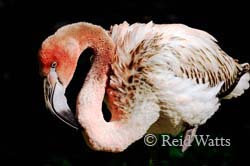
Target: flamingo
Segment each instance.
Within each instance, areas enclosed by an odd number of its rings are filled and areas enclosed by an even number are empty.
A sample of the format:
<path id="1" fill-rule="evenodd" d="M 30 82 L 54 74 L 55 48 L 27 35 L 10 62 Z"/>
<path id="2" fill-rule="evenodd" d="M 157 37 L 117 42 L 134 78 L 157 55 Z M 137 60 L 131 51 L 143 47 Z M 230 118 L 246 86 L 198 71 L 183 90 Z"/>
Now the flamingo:
<path id="1" fill-rule="evenodd" d="M 121 152 L 133 143 L 141 138 L 147 133 L 165 133 L 176 135 L 185 129 L 186 133 L 184 139 L 193 138 L 199 126 L 204 124 L 219 108 L 221 99 L 230 99 L 241 95 L 249 88 L 250 72 L 250 65 L 246 63 L 241 64 L 236 60 L 229 56 L 218 46 L 215 38 L 206 32 L 181 24 L 154 24 L 151 20 L 148 24 L 136 23 L 130 25 L 126 22 L 112 26 L 108 32 L 99 26 L 84 22 L 73 23 L 60 28 L 43 42 L 39 54 L 39 59 L 41 70 L 41 75 L 45 77 L 44 84 L 44 92 L 46 105 L 53 114 L 61 120 L 72 127 L 81 130 L 86 143 L 93 149 L 98 151 Z M 64 94 L 67 87 L 73 76 L 80 54 L 87 48 L 91 48 L 94 52 L 93 62 L 77 98 L 76 105 L 76 116 L 71 112 Z M 105 121 L 102 112 L 102 103 L 104 99 L 112 116 L 110 121 Z M 182 151 L 188 149 L 184 145 Z"/>

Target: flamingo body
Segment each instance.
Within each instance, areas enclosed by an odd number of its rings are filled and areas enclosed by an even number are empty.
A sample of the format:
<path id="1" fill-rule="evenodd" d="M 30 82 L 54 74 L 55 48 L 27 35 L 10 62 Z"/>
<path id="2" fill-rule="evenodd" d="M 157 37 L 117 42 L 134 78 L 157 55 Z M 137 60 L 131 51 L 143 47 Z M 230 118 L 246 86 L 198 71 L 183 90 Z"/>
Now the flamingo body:
<path id="1" fill-rule="evenodd" d="M 204 124 L 219 108 L 219 100 L 218 96 L 226 93 L 233 85 L 238 83 L 238 76 L 241 76 L 244 66 L 237 63 L 234 59 L 230 57 L 215 43 L 216 39 L 207 33 L 181 24 L 157 25 L 151 22 L 147 24 L 136 24 L 130 25 L 125 22 L 123 24 L 113 26 L 111 30 L 111 36 L 117 47 L 117 59 L 112 65 L 112 70 L 114 74 L 110 76 L 110 85 L 113 91 L 109 91 L 108 95 L 111 99 L 107 104 L 116 106 L 110 106 L 112 112 L 113 107 L 118 106 L 126 113 L 137 110 L 137 107 L 144 107 L 144 104 L 134 102 L 140 100 L 144 100 L 148 97 L 143 93 L 148 93 L 150 97 L 156 97 L 155 102 L 151 103 L 158 105 L 160 109 L 160 117 L 156 123 L 150 128 L 149 132 L 178 134 L 183 127 L 184 122 L 192 125 L 196 125 Z M 241 81 L 244 85 L 235 89 L 235 91 L 225 96 L 225 98 L 230 98 L 239 96 L 248 88 L 249 72 L 245 74 Z M 153 106 L 146 106 L 153 109 L 150 111 L 155 111 Z M 115 100 L 113 96 L 118 96 Z M 148 99 L 153 101 L 155 99 Z"/>
<path id="2" fill-rule="evenodd" d="M 76 108 L 76 118 L 83 130 L 84 138 L 92 149 L 116 152 L 122 151 L 146 133 L 167 133 L 176 135 L 188 125 L 194 127 L 195 132 L 198 126 L 203 124 L 219 109 L 219 99 L 228 99 L 242 95 L 249 86 L 249 64 L 240 64 L 224 52 L 216 43 L 215 38 L 203 31 L 179 24 L 166 24 L 158 25 L 153 23 L 143 24 L 138 23 L 130 25 L 125 21 L 122 25 L 113 25 L 108 33 L 100 27 L 86 23 L 79 23 L 68 25 L 60 29 L 53 35 L 44 41 L 39 57 L 41 63 L 42 74 L 47 77 L 45 94 L 47 104 L 52 111 L 67 123 L 77 124 L 73 117 L 68 115 L 70 111 L 66 99 L 63 94 L 74 73 L 79 56 L 83 50 L 89 47 L 93 49 L 95 54 L 94 61 L 77 99 Z M 104 97 L 107 105 L 112 115 L 110 122 L 104 120 L 101 112 L 101 108 Z M 56 72 L 50 66 L 53 62 L 57 62 Z"/>

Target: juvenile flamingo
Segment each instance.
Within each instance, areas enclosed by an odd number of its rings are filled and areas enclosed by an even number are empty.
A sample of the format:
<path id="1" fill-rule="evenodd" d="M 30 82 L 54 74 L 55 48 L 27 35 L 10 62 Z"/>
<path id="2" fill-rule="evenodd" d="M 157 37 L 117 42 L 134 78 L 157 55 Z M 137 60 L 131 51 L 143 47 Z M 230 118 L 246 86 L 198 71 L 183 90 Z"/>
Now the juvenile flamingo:
<path id="1" fill-rule="evenodd" d="M 141 138 L 147 133 L 167 133 L 175 135 L 185 129 L 186 133 L 185 139 L 193 138 L 198 126 L 203 124 L 219 109 L 220 99 L 229 99 L 242 95 L 249 86 L 250 75 L 248 63 L 240 64 L 235 60 L 227 55 L 216 43 L 216 39 L 207 33 L 181 24 L 168 24 L 158 25 L 151 22 L 147 24 L 137 23 L 130 25 L 126 22 L 119 25 L 114 25 L 109 32 L 97 25 L 81 22 L 64 26 L 44 41 L 39 54 L 39 59 L 41 66 L 41 73 L 45 77 L 44 88 L 46 105 L 57 117 L 74 128 L 82 128 L 83 135 L 87 143 L 92 149 L 104 151 L 119 152 L 124 150 L 135 141 Z M 87 48 L 92 48 L 95 54 L 91 68 L 78 95 L 76 106 L 76 116 L 71 112 L 64 94 L 67 87 L 73 76 L 80 54 Z M 105 121 L 102 114 L 102 104 L 104 97 L 112 116 L 109 122 Z M 188 147 L 183 146 L 183 152 Z"/>

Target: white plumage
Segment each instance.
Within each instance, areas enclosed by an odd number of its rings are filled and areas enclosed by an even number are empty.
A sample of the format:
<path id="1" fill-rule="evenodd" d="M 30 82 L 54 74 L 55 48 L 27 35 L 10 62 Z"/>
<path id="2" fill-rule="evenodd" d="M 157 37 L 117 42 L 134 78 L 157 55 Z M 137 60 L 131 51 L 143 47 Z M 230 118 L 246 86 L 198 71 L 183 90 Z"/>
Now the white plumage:
<path id="1" fill-rule="evenodd" d="M 231 93 L 223 98 L 230 98 L 240 96 L 249 86 L 249 73 L 246 73 L 240 80 L 238 84 L 237 79 L 245 72 L 243 66 L 239 64 L 232 58 L 227 55 L 216 43 L 216 39 L 207 33 L 181 24 L 157 25 L 151 22 L 147 24 L 137 24 L 129 25 L 126 21 L 122 24 L 113 26 L 110 31 L 111 36 L 117 47 L 117 59 L 112 65 L 113 76 L 111 75 L 110 85 L 118 97 L 107 103 L 112 112 L 112 104 L 122 109 L 125 113 L 131 112 L 131 116 L 141 109 L 145 111 L 151 109 L 147 116 L 151 117 L 155 112 L 160 111 L 160 117 L 150 128 L 148 132 L 177 134 L 182 129 L 184 124 L 187 123 L 192 126 L 204 124 L 218 109 L 220 104 L 218 95 L 224 95 L 235 83 L 237 85 Z M 144 104 L 137 101 L 152 100 L 147 97 L 153 98 L 154 102 L 153 102 L 145 108 Z M 154 104 L 159 105 L 159 110 L 155 108 Z"/>

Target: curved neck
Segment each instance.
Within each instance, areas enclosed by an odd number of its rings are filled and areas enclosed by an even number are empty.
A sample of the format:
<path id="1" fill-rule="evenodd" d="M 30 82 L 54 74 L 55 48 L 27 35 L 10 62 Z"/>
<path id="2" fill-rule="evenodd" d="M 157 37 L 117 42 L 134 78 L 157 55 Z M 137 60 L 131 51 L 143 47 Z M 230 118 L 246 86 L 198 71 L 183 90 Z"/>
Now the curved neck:
<path id="1" fill-rule="evenodd" d="M 93 66 L 95 66 L 95 64 L 98 64 L 98 74 L 102 76 L 107 75 L 108 70 L 111 63 L 114 57 L 115 53 L 115 47 L 114 43 L 106 31 L 102 28 L 98 26 L 92 24 L 86 23 L 77 23 L 80 25 L 74 30 L 71 29 L 70 33 L 72 34 L 68 35 L 73 37 L 78 41 L 79 45 L 79 51 L 77 55 L 77 61 L 78 61 L 80 54 L 87 48 L 92 48 L 94 52 L 94 59 Z"/>
<path id="2" fill-rule="evenodd" d="M 108 76 L 109 65 L 111 64 L 112 59 L 115 55 L 114 52 L 114 48 L 115 48 L 111 39 L 104 31 L 97 28 L 86 29 L 81 29 L 83 36 L 77 38 L 80 44 L 81 51 L 88 47 L 90 47 L 94 50 L 95 54 L 94 61 L 90 70 L 86 78 L 83 86 L 78 96 L 77 101 L 76 109 L 77 117 L 79 122 L 83 128 L 83 134 L 87 143 L 88 143 L 90 147 L 96 150 L 110 151 L 115 152 L 123 151 L 125 149 L 131 144 L 142 137 L 146 132 L 152 123 L 156 121 L 159 115 L 157 113 L 153 116 L 143 108 L 139 109 L 128 115 L 126 119 L 121 119 L 118 121 L 106 122 L 103 117 L 102 110 L 102 103 L 105 93 Z M 156 111 L 159 108 L 155 108 Z"/>

